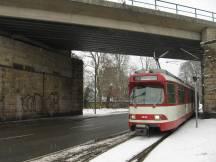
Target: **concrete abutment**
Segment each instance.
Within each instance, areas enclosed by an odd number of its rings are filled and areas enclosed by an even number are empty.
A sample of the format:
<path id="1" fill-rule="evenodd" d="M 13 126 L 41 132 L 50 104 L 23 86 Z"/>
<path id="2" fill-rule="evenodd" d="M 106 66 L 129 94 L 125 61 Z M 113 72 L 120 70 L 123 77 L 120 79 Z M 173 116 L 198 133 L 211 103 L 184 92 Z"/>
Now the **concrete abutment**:
<path id="1" fill-rule="evenodd" d="M 216 113 L 216 42 L 211 42 L 211 43 L 204 45 L 204 51 L 202 64 L 203 70 L 202 76 L 203 78 L 203 105 L 204 113 L 209 114 Z M 216 40 L 216 28 L 207 28 L 203 30 L 202 35 L 202 41 L 205 42 Z"/>
<path id="2" fill-rule="evenodd" d="M 0 36 L 0 121 L 9 120 L 17 120 L 50 116 L 71 115 L 78 115 L 82 114 L 83 86 L 83 61 L 73 58 L 71 58 L 70 53 L 66 54 L 51 51 L 26 43 L 3 36 Z"/>

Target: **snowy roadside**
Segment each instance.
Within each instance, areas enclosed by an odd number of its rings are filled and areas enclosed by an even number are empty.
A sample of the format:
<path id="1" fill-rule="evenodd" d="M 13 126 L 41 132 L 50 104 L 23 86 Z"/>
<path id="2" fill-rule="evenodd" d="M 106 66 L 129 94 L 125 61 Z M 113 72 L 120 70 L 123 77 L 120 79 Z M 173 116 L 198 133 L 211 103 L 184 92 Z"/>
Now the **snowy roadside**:
<path id="1" fill-rule="evenodd" d="M 114 108 L 116 109 L 108 108 L 102 108 L 100 109 L 96 109 L 96 114 L 94 114 L 94 109 L 83 109 L 83 116 L 102 116 L 106 115 L 119 114 L 128 113 L 129 109 L 128 111 L 128 108 Z"/>
<path id="2" fill-rule="evenodd" d="M 179 162 L 215 162 L 216 156 L 216 142 L 215 138 L 216 132 L 215 125 L 216 127 L 216 119 L 199 119 L 199 128 L 195 128 L 195 119 L 192 119 L 186 123 L 167 138 L 154 149 L 147 157 L 144 161 L 147 162 L 174 162 L 172 161 Z M 125 142 L 117 146 L 95 158 L 90 162 L 108 162 L 112 161 L 125 162 L 129 160 L 129 159 L 143 150 L 161 138 L 162 137 L 151 137 L 150 138 L 144 137 L 136 137 Z"/>
<path id="3" fill-rule="evenodd" d="M 195 121 L 196 120 L 192 119 L 185 124 L 166 139 L 149 154 L 145 160 L 145 162 L 184 162 L 182 161 L 189 162 L 215 162 L 216 156 L 216 139 L 215 141 L 216 133 L 216 119 L 207 119 L 199 120 L 199 128 L 195 128 Z"/>
<path id="4" fill-rule="evenodd" d="M 83 109 L 83 115 L 72 116 L 60 117 L 47 117 L 31 119 L 21 120 L 14 121 L 10 121 L 0 122 L 0 126 L 2 123 L 3 125 L 6 124 L 20 123 L 27 122 L 35 122 L 39 121 L 54 120 L 59 120 L 66 119 L 64 120 L 71 119 L 82 119 L 94 117 L 101 116 L 106 116 L 118 114 L 123 114 L 128 113 L 128 108 L 118 108 L 114 109 L 110 108 L 101 108 L 103 109 L 98 109 L 96 110 L 96 114 L 94 114 L 94 109 Z"/>
<path id="5" fill-rule="evenodd" d="M 131 139 L 111 149 L 103 154 L 102 154 L 90 161 L 91 162 L 127 162 L 136 155 L 138 154 L 159 140 L 164 136 L 162 135 L 159 135 L 150 137 L 142 136 L 138 136 Z"/>

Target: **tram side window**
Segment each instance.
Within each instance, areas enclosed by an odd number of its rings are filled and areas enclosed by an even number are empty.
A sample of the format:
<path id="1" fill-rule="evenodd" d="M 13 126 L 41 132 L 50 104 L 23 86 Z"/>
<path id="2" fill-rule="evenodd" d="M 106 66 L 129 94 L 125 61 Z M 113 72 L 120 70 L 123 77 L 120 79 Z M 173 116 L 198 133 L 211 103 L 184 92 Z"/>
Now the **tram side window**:
<path id="1" fill-rule="evenodd" d="M 175 104 L 176 103 L 175 92 L 175 85 L 172 83 L 168 83 L 167 86 L 168 100 L 168 104 Z"/>
<path id="2" fill-rule="evenodd" d="M 185 103 L 185 91 L 184 87 L 179 85 L 178 92 L 179 104 L 181 104 Z"/>
<path id="3" fill-rule="evenodd" d="M 190 92 L 191 96 L 191 102 L 194 103 L 194 91 L 191 90 Z"/>
<path id="4" fill-rule="evenodd" d="M 186 102 L 189 103 L 191 102 L 190 91 L 191 90 L 186 89 Z"/>

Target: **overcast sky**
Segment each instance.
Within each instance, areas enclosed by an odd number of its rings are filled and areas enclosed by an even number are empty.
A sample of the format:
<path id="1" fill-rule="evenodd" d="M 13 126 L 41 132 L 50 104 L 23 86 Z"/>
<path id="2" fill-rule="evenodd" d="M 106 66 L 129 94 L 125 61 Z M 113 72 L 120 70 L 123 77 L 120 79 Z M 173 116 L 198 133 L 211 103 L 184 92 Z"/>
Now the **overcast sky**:
<path id="1" fill-rule="evenodd" d="M 198 8 L 210 11 L 216 12 L 216 0 L 164 0 L 164 1 L 180 4 L 187 6 L 194 7 L 194 8 Z M 154 2 L 154 0 L 136 0 L 139 1 L 149 2 Z M 120 2 L 123 0 L 110 0 L 108 1 Z"/>
<path id="2" fill-rule="evenodd" d="M 216 12 L 216 0 L 164 0 L 166 1 L 180 4 L 188 6 L 197 8 L 206 10 L 214 12 Z"/>

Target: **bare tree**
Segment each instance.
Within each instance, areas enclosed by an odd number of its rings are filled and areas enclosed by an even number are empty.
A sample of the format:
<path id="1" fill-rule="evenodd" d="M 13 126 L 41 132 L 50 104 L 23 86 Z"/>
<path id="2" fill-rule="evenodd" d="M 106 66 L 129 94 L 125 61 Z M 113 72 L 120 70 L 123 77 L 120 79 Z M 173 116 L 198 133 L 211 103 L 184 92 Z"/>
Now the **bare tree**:
<path id="1" fill-rule="evenodd" d="M 125 5 L 126 4 L 126 0 L 118 0 L 117 2 L 121 3 Z"/>
<path id="2" fill-rule="evenodd" d="M 194 84 L 193 77 L 196 76 L 200 78 L 201 78 L 201 63 L 196 61 L 186 61 L 188 62 L 184 62 L 180 67 L 179 77 L 184 81 L 189 84 L 193 86 L 194 86 Z"/>
<path id="3" fill-rule="evenodd" d="M 84 93 L 87 97 L 89 94 L 90 93 L 92 96 L 92 89 L 94 92 L 94 97 L 95 101 L 99 101 L 101 104 L 102 99 L 101 84 L 101 73 L 105 67 L 108 61 L 108 55 L 103 53 L 95 52 L 88 52 L 74 51 L 75 55 L 77 56 L 84 61 Z M 92 101 L 92 97 L 91 96 L 87 98 L 90 98 Z M 85 91 L 89 91 L 90 89 L 90 92 L 87 92 L 85 94 Z"/>
<path id="4" fill-rule="evenodd" d="M 95 96 L 93 98 L 97 99 L 98 102 L 101 103 L 106 100 L 108 102 L 112 101 L 113 99 L 118 100 L 122 100 L 127 99 L 128 92 L 127 90 L 128 82 L 128 78 L 127 74 L 128 72 L 128 68 L 129 56 L 123 55 L 106 54 L 97 52 L 90 52 L 86 53 L 85 51 L 82 56 L 85 63 L 84 66 L 84 71 L 85 84 L 84 92 L 86 99 L 85 98 L 85 103 L 87 103 L 89 98 L 90 99 L 92 100 L 92 89 L 94 92 Z"/>
<path id="5" fill-rule="evenodd" d="M 128 93 L 127 82 L 128 82 L 127 79 L 128 68 L 129 56 L 127 55 L 115 54 L 114 57 L 114 63 L 117 70 L 117 76 L 118 76 L 117 80 L 116 85 L 117 86 L 119 90 L 119 94 L 118 99 L 121 100 L 126 98 Z"/>
<path id="6" fill-rule="evenodd" d="M 146 57 L 140 56 L 140 60 L 142 68 L 143 69 L 147 70 L 156 68 L 157 66 L 154 59 L 151 57 Z"/>
<path id="7" fill-rule="evenodd" d="M 90 62 L 89 62 L 88 66 L 93 68 L 94 70 L 94 78 L 95 84 L 94 82 L 95 86 L 95 98 L 99 97 L 98 98 L 99 103 L 103 102 L 102 101 L 102 91 L 101 76 L 102 78 L 101 74 L 103 70 L 107 65 L 108 63 L 109 65 L 109 59 L 107 54 L 96 52 L 91 52 L 87 54 L 86 57 L 90 58 Z"/>
<path id="8" fill-rule="evenodd" d="M 201 70 L 201 63 L 197 61 L 186 61 L 188 62 L 184 62 L 180 67 L 179 77 L 184 81 L 194 87 L 195 87 L 195 83 L 193 79 L 194 76 L 198 77 L 198 81 L 197 81 L 199 96 L 201 99 L 202 95 L 202 87 Z"/>
<path id="9" fill-rule="evenodd" d="M 128 64 L 129 56 L 123 55 L 121 55 L 107 54 L 106 58 L 103 63 L 103 68 L 100 68 L 99 73 L 99 81 L 101 92 L 102 97 L 105 101 L 106 100 L 108 106 L 111 100 L 120 101 L 118 100 L 123 100 L 127 99 L 128 92 L 127 91 L 128 78 L 127 74 L 128 68 Z"/>

